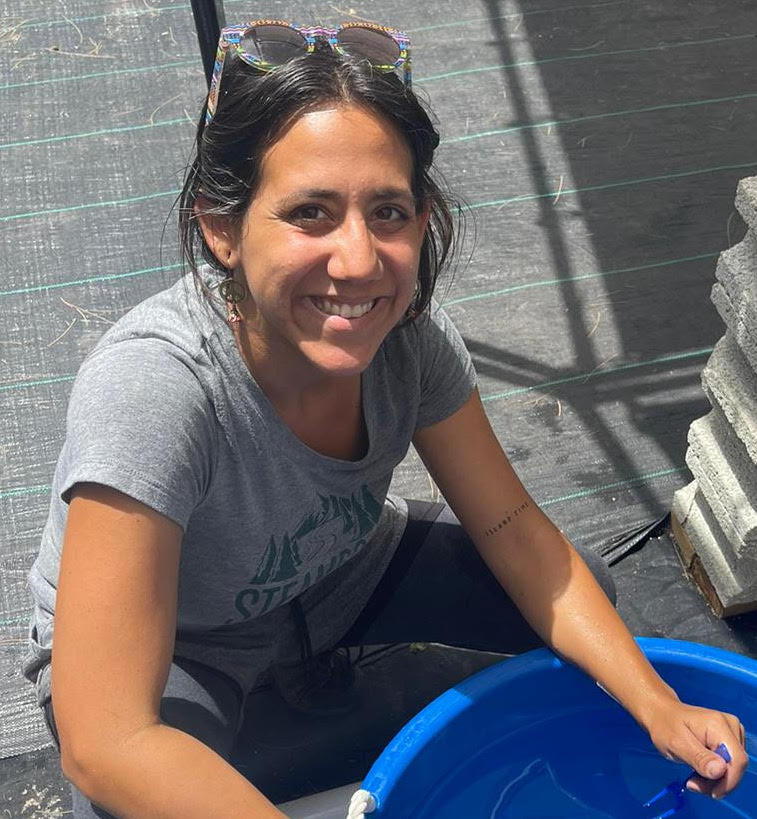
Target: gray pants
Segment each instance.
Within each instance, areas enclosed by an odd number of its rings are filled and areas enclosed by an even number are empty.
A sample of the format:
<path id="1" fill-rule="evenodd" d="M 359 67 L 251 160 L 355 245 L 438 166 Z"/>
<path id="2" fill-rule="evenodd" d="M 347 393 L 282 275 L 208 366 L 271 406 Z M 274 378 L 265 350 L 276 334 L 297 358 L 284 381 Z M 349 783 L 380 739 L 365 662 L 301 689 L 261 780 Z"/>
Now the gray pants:
<path id="1" fill-rule="evenodd" d="M 345 646 L 413 642 L 434 642 L 480 650 L 514 654 L 543 645 L 486 567 L 472 543 L 448 507 L 430 502 L 409 501 L 409 523 L 388 569 L 358 619 L 339 644 Z M 161 720 L 197 738 L 228 761 L 243 717 L 244 696 L 238 684 L 221 672 L 197 662 L 175 656 L 161 703 Z M 615 587 L 605 563 L 596 553 L 578 549 L 610 599 L 615 602 Z M 72 785 L 74 819 L 112 819 L 112 815 L 99 808 Z M 57 733 L 51 701 L 44 706 L 46 721 L 57 743 Z"/>

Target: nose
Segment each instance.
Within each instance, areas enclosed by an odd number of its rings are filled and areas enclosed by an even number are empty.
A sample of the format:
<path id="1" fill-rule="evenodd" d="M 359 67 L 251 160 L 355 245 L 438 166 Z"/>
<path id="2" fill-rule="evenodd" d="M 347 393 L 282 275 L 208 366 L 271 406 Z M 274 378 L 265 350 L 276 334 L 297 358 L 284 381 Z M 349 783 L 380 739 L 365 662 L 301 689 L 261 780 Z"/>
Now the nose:
<path id="1" fill-rule="evenodd" d="M 328 274 L 331 279 L 339 281 L 373 281 L 381 278 L 383 274 L 383 264 L 378 248 L 378 240 L 362 215 L 348 216 L 333 237 L 333 244 L 328 263 Z"/>

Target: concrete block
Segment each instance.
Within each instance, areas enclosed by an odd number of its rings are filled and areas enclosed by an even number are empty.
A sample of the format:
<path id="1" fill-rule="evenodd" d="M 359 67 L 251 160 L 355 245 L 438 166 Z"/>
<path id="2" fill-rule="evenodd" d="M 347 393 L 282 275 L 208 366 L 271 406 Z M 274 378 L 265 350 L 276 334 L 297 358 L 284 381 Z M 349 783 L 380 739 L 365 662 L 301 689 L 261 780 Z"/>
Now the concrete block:
<path id="1" fill-rule="evenodd" d="M 716 278 L 724 288 L 729 299 L 738 315 L 745 295 L 747 294 L 752 305 L 757 304 L 757 232 L 750 230 L 742 241 L 720 254 L 716 268 Z"/>
<path id="2" fill-rule="evenodd" d="M 734 306 L 725 289 L 721 283 L 716 280 L 711 290 L 710 298 L 725 325 L 729 329 L 737 324 L 738 320 L 738 315 Z"/>
<path id="3" fill-rule="evenodd" d="M 732 335 L 727 331 L 725 336 L 718 342 L 702 374 L 702 385 L 711 404 L 719 409 L 728 421 L 739 439 L 744 445 L 751 461 L 757 464 L 757 374 L 745 357 Z"/>
<path id="4" fill-rule="evenodd" d="M 725 555 L 729 550 L 727 540 L 694 481 L 675 493 L 671 512 L 674 539 L 685 569 L 694 579 L 716 615 L 722 617 L 757 609 L 757 562 L 749 557 L 742 558 L 733 565 L 728 562 Z"/>
<path id="5" fill-rule="evenodd" d="M 689 448 L 685 458 L 698 484 L 699 489 L 729 544 L 727 557 L 734 561 L 747 553 L 757 557 L 757 472 L 744 447 L 718 410 L 713 410 L 706 416 L 692 423 L 689 432 Z"/>
<path id="6" fill-rule="evenodd" d="M 731 334 L 738 344 L 753 370 L 757 370 L 757 305 L 748 292 L 742 293 L 742 299 L 740 305 L 735 305 L 721 284 L 717 281 L 713 286 L 711 293 L 711 299 Z"/>
<path id="7" fill-rule="evenodd" d="M 757 609 L 757 176 L 740 181 L 735 204 L 748 226 L 744 240 L 720 254 L 711 299 L 726 325 L 726 334 L 717 344 L 702 374 L 703 387 L 712 406 L 711 413 L 691 424 L 686 461 L 695 478 L 692 483 L 675 493 L 671 511 L 672 534 L 683 563 L 716 613 L 724 616 Z"/>
<path id="8" fill-rule="evenodd" d="M 748 177 L 741 180 L 738 184 L 735 203 L 738 211 L 748 226 L 753 229 L 757 230 L 757 177 Z"/>

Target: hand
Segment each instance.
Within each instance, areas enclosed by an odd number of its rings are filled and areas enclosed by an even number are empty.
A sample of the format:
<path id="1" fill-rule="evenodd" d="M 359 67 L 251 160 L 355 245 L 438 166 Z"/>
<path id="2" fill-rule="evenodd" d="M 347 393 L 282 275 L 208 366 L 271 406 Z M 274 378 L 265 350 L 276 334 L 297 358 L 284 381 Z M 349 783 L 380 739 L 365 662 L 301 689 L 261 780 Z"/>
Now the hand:
<path id="1" fill-rule="evenodd" d="M 699 774 L 691 778 L 687 784 L 689 790 L 719 799 L 734 789 L 741 779 L 748 763 L 745 747 L 745 729 L 735 715 L 689 705 L 675 700 L 670 700 L 657 708 L 647 725 L 650 738 L 656 747 L 665 758 L 690 765 Z M 724 742 L 733 758 L 729 764 L 712 750 Z"/>

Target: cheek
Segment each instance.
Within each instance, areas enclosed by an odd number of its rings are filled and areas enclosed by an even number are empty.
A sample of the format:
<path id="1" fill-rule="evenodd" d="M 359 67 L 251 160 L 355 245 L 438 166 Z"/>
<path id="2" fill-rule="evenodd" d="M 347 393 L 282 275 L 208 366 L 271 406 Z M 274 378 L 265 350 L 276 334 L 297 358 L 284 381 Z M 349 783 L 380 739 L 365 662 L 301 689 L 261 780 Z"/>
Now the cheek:
<path id="1" fill-rule="evenodd" d="M 421 255 L 421 251 L 420 247 L 415 245 L 407 251 L 407 265 L 408 275 L 414 282 L 418 275 Z"/>
<path id="2" fill-rule="evenodd" d="M 294 289 L 305 274 L 307 267 L 301 254 L 297 254 L 296 250 L 289 247 L 277 252 L 270 242 L 262 242 L 254 248 L 248 248 L 242 259 L 243 270 L 252 294 L 274 302 L 283 298 L 284 294 Z"/>
<path id="3" fill-rule="evenodd" d="M 289 236 L 283 241 L 274 247 L 269 236 L 269 249 L 266 253 L 269 275 L 276 279 L 279 287 L 283 288 L 294 289 L 316 271 L 321 270 L 328 258 L 328 253 L 320 242 L 298 236 Z"/>

